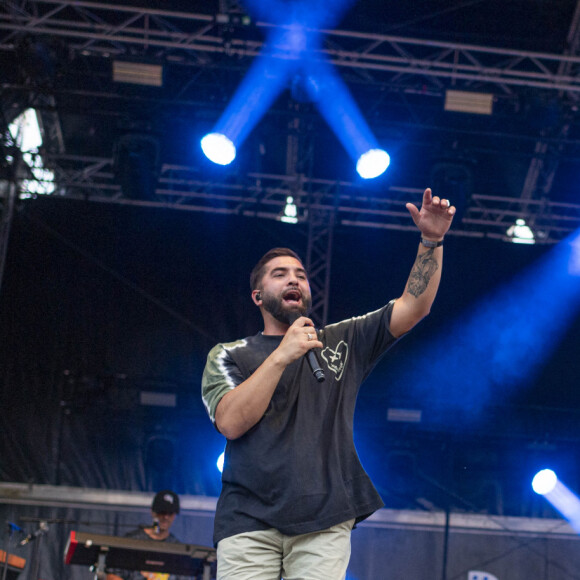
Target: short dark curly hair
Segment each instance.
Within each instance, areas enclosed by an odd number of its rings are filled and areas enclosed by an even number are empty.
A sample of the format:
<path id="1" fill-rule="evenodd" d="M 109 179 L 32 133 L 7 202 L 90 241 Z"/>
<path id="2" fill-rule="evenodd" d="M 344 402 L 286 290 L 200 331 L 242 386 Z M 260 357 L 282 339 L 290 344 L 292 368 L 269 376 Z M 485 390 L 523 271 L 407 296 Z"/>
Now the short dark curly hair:
<path id="1" fill-rule="evenodd" d="M 260 259 L 253 269 L 250 275 L 250 285 L 252 291 L 258 288 L 264 275 L 266 266 L 268 262 L 275 258 L 283 256 L 287 256 L 295 258 L 302 264 L 304 264 L 296 252 L 288 248 L 282 248 L 278 247 L 270 250 Z"/>

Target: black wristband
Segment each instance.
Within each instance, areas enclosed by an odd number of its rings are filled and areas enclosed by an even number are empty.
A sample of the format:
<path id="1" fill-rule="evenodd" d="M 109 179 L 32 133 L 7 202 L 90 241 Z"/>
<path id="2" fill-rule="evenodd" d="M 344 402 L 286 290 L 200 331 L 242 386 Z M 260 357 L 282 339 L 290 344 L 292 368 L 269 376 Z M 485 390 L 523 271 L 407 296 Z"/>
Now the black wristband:
<path id="1" fill-rule="evenodd" d="M 420 241 L 423 246 L 430 248 L 434 248 L 441 247 L 443 244 L 443 240 L 436 242 L 427 240 L 421 237 Z"/>

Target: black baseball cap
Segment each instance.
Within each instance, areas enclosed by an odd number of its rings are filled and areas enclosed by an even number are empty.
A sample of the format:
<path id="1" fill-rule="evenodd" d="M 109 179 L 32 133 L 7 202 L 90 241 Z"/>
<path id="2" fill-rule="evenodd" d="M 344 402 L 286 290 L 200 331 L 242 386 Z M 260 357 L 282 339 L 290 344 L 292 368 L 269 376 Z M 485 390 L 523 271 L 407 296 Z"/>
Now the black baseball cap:
<path id="1" fill-rule="evenodd" d="M 179 498 L 177 494 L 170 490 L 164 490 L 157 492 L 152 503 L 151 510 L 155 513 L 173 513 L 178 514 L 180 510 Z"/>

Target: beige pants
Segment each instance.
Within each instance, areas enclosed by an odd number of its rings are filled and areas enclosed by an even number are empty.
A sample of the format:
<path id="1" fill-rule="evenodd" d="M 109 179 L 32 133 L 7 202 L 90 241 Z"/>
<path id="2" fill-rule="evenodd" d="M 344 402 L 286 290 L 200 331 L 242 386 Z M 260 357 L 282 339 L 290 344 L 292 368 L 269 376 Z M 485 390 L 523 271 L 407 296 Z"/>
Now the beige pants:
<path id="1" fill-rule="evenodd" d="M 321 531 L 295 536 L 284 535 L 274 529 L 239 534 L 220 541 L 217 547 L 218 564 L 217 569 L 217 580 L 300 580 L 344 580 L 351 553 L 350 535 L 354 523 L 354 519 Z"/>

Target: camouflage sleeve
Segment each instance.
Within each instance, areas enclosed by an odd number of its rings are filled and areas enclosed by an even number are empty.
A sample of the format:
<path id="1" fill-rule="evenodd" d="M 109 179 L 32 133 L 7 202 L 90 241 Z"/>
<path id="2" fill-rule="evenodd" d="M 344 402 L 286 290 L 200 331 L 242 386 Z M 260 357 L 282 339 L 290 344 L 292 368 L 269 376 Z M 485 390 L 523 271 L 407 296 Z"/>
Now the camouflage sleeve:
<path id="1" fill-rule="evenodd" d="M 225 394 L 234 388 L 245 379 L 230 355 L 230 350 L 246 343 L 242 340 L 233 343 L 225 344 L 218 344 L 209 352 L 202 378 L 202 400 L 211 420 L 215 425 L 215 414 L 218 403 Z"/>

